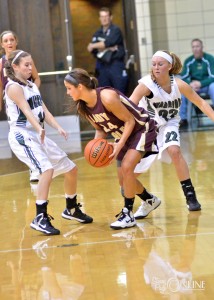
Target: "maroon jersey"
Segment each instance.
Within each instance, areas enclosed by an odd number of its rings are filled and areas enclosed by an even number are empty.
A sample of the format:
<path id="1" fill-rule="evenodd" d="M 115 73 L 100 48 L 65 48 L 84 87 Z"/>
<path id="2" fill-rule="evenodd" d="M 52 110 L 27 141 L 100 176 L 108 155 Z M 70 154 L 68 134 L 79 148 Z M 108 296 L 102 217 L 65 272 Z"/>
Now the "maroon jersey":
<path id="1" fill-rule="evenodd" d="M 156 122 L 150 118 L 147 111 L 143 108 L 136 105 L 132 102 L 124 95 L 121 92 L 110 87 L 102 87 L 96 89 L 97 97 L 97 103 L 93 108 L 87 107 L 88 117 L 95 123 L 104 131 L 111 134 L 116 141 L 120 140 L 124 130 L 124 122 L 116 117 L 113 113 L 108 111 L 103 104 L 101 98 L 100 91 L 103 89 L 111 89 L 115 91 L 120 97 L 121 102 L 130 112 L 134 117 L 135 121 L 135 125 L 131 134 L 127 140 L 125 145 L 122 149 L 117 158 L 121 161 L 128 149 L 135 149 L 144 152 L 157 153 L 158 151 L 156 143 L 157 132 L 156 131 Z"/>

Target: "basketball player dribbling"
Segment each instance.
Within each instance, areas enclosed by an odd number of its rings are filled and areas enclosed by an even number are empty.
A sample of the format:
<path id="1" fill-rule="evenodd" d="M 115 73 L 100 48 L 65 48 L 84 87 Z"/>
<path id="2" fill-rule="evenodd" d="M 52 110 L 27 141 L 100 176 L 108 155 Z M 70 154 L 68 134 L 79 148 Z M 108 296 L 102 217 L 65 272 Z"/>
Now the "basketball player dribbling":
<path id="1" fill-rule="evenodd" d="M 68 73 L 65 77 L 64 82 L 68 94 L 74 101 L 77 107 L 78 113 L 89 121 L 96 130 L 95 138 L 105 138 L 109 132 L 115 140 L 113 153 L 110 156 L 112 160 L 117 159 L 117 164 L 123 177 L 118 179 L 123 181 L 124 193 L 124 207 L 121 212 L 117 215 L 118 219 L 109 226 L 114 229 L 127 228 L 135 226 L 136 222 L 132 211 L 136 193 L 142 199 L 150 199 L 158 205 L 160 205 L 160 200 L 146 191 L 142 184 L 135 178 L 134 170 L 141 158 L 152 153 L 157 153 L 158 149 L 156 143 L 156 122 L 148 117 L 148 113 L 142 108 L 140 108 L 133 103 L 125 96 L 121 92 L 110 87 L 104 87 L 96 88 L 97 84 L 96 78 L 90 76 L 85 70 L 77 68 Z"/>
<path id="2" fill-rule="evenodd" d="M 11 53 L 5 65 L 6 70 L 9 80 L 5 88 L 6 108 L 10 129 L 8 138 L 11 149 L 20 161 L 24 162 L 29 168 L 38 170 L 40 176 L 37 190 L 36 209 L 36 216 L 30 225 L 30 227 L 47 235 L 57 235 L 61 232 L 51 224 L 52 217 L 47 213 L 48 195 L 52 178 L 60 174 L 64 174 L 64 184 L 66 203 L 66 207 L 62 213 L 62 217 L 69 220 L 75 220 L 82 223 L 90 223 L 94 220 L 82 212 L 80 208 L 81 204 L 77 202 L 77 195 L 76 191 L 77 181 L 77 167 L 57 145 L 52 140 L 45 136 L 44 123 L 45 121 L 52 127 L 56 129 L 60 135 L 67 139 L 67 134 L 47 109 L 35 84 L 28 80 L 32 71 L 32 59 L 30 54 L 20 50 L 16 50 Z"/>

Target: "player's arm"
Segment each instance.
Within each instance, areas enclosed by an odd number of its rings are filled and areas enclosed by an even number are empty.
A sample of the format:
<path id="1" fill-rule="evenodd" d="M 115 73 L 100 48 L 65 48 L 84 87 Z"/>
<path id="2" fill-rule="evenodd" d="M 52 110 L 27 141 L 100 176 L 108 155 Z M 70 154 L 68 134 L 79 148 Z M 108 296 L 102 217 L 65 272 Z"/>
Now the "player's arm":
<path id="1" fill-rule="evenodd" d="M 179 89 L 181 93 L 182 94 L 190 101 L 196 105 L 199 109 L 211 119 L 214 121 L 214 112 L 210 105 L 209 106 L 208 102 L 201 98 L 187 83 L 182 80 L 178 78 L 176 78 L 176 81 Z"/>
<path id="2" fill-rule="evenodd" d="M 124 122 L 124 128 L 123 133 L 120 139 L 114 148 L 114 152 L 112 156 L 116 156 L 125 144 L 127 140 L 131 134 L 134 128 L 135 124 L 135 120 L 133 116 L 128 110 L 121 102 L 119 95 L 114 91 L 110 90 L 104 90 L 100 93 L 102 94 L 101 98 L 104 106 L 105 106 L 107 110 L 111 112 L 119 119 Z"/>
<path id="3" fill-rule="evenodd" d="M 66 140 L 68 136 L 68 135 L 66 131 L 61 127 L 54 117 L 47 108 L 45 104 L 44 105 L 44 101 L 42 104 L 45 115 L 45 122 L 50 126 L 58 131 L 60 135 L 64 136 L 65 138 Z"/>
<path id="4" fill-rule="evenodd" d="M 7 93 L 10 99 L 16 104 L 26 117 L 28 120 L 39 134 L 41 139 L 42 144 L 43 143 L 45 135 L 45 131 L 44 130 L 39 123 L 33 114 L 30 107 L 28 103 L 25 99 L 23 89 L 19 86 L 16 84 L 11 84 L 7 89 Z"/>
<path id="5" fill-rule="evenodd" d="M 151 93 L 151 92 L 144 84 L 140 83 L 139 83 L 137 87 L 135 88 L 133 92 L 129 98 L 129 99 L 137 105 L 138 105 L 141 99 L 145 96 L 149 96 Z"/>
<path id="6" fill-rule="evenodd" d="M 34 83 L 36 84 L 38 88 L 39 88 L 41 84 L 41 80 L 39 76 L 38 72 L 35 65 L 33 61 L 32 62 L 32 76 L 31 74 Z"/>

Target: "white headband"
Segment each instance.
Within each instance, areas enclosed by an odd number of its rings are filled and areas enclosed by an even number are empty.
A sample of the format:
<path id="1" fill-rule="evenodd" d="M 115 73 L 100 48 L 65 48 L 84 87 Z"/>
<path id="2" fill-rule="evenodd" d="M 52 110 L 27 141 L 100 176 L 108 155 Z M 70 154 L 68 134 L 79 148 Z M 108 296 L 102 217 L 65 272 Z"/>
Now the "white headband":
<path id="1" fill-rule="evenodd" d="M 163 51 L 158 51 L 152 56 L 154 57 L 158 57 L 156 56 L 161 57 L 165 59 L 171 64 L 172 64 L 173 60 L 171 56 L 165 52 Z"/>
<path id="2" fill-rule="evenodd" d="M 20 51 L 20 53 L 19 51 L 13 59 L 11 63 L 12 65 L 14 63 L 19 56 L 23 53 L 24 53 L 24 51 Z"/>

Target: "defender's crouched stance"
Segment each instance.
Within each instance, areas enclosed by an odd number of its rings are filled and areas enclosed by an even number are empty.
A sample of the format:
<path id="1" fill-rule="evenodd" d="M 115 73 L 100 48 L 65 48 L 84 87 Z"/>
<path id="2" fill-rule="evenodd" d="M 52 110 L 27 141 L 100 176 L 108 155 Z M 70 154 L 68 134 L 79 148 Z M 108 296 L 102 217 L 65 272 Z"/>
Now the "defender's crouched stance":
<path id="1" fill-rule="evenodd" d="M 7 74 L 9 81 L 6 86 L 5 90 L 6 102 L 6 109 L 8 117 L 8 121 L 10 126 L 9 139 L 10 147 L 19 160 L 25 163 L 32 170 L 37 171 L 40 175 L 37 191 L 36 210 L 36 216 L 30 226 L 34 229 L 42 232 L 48 235 L 57 235 L 61 232 L 51 224 L 52 217 L 47 213 L 47 209 L 49 188 L 53 177 L 64 173 L 64 186 L 66 202 L 66 207 L 61 216 L 71 221 L 73 219 L 83 223 L 90 223 L 94 220 L 82 212 L 80 208 L 81 206 L 77 201 L 76 187 L 77 185 L 77 167 L 67 156 L 65 152 L 60 149 L 52 140 L 45 136 L 44 122 L 46 122 L 58 131 L 63 136 L 67 139 L 67 134 L 48 110 L 42 100 L 39 90 L 35 84 L 27 80 L 30 76 L 32 71 L 32 57 L 26 52 L 18 50 L 12 52 L 8 60 L 5 65 Z"/>

